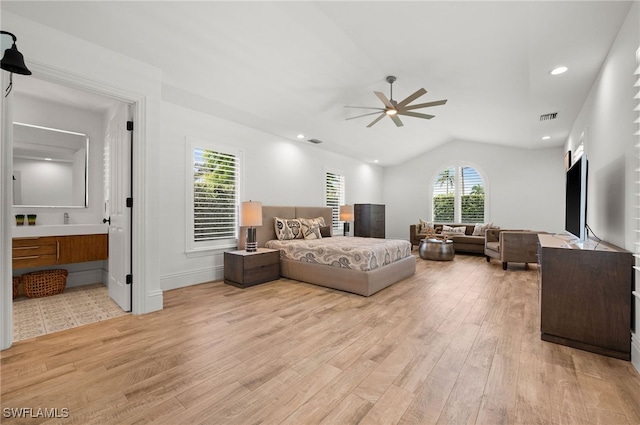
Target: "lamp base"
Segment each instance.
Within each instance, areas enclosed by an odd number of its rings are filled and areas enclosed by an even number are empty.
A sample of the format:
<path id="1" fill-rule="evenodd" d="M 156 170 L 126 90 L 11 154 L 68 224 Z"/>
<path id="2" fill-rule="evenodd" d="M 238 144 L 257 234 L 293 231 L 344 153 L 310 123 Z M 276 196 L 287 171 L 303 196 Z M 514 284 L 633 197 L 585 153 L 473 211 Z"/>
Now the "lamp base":
<path id="1" fill-rule="evenodd" d="M 248 227 L 246 230 L 246 246 L 245 250 L 248 252 L 253 252 L 257 251 L 256 231 L 256 227 Z"/>
<path id="2" fill-rule="evenodd" d="M 348 236 L 350 228 L 349 223 L 350 222 L 344 222 L 343 232 L 343 236 Z"/>

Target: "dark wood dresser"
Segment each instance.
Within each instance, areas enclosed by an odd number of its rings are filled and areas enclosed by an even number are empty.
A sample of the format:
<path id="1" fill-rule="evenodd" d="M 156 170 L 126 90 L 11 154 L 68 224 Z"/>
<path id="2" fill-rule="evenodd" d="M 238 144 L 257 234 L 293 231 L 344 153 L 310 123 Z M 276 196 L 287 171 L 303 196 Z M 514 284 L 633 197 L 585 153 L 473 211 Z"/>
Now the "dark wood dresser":
<path id="1" fill-rule="evenodd" d="M 631 349 L 631 305 L 634 258 L 630 252 L 604 242 L 598 242 L 591 240 L 579 244 L 571 243 L 570 238 L 563 235 L 551 235 L 539 234 L 539 259 L 541 299 L 541 339 L 552 342 L 612 357 L 629 360 Z"/>
<path id="2" fill-rule="evenodd" d="M 354 204 L 354 236 L 364 237 L 385 238 L 385 205 L 377 204 Z"/>

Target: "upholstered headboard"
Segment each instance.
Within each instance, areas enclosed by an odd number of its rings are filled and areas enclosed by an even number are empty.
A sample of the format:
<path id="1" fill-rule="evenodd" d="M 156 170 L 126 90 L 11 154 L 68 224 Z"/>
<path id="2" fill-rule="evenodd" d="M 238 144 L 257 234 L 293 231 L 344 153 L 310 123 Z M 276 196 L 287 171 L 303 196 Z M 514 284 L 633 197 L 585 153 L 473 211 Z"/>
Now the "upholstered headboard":
<path id="1" fill-rule="evenodd" d="M 276 239 L 274 223 L 274 217 L 287 218 L 310 218 L 323 217 L 327 225 L 331 228 L 332 220 L 332 207 L 289 206 L 266 206 L 262 205 L 262 226 L 256 228 L 256 236 L 259 247 L 263 247 L 268 240 Z M 245 228 L 240 228 L 238 249 L 244 249 L 246 242 L 246 235 Z"/>

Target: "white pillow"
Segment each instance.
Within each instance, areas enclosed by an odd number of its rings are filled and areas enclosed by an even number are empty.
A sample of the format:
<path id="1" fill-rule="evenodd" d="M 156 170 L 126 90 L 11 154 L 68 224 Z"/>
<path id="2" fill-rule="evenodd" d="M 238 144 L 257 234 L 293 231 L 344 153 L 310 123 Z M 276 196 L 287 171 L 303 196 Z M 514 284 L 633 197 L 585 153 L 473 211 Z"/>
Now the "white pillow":
<path id="1" fill-rule="evenodd" d="M 472 235 L 475 236 L 484 236 L 488 228 L 491 228 L 493 223 L 476 223 Z"/>
<path id="2" fill-rule="evenodd" d="M 453 227 L 446 225 L 444 225 L 442 231 L 443 234 L 452 235 L 460 235 L 460 234 L 464 235 L 466 231 L 466 226 Z"/>

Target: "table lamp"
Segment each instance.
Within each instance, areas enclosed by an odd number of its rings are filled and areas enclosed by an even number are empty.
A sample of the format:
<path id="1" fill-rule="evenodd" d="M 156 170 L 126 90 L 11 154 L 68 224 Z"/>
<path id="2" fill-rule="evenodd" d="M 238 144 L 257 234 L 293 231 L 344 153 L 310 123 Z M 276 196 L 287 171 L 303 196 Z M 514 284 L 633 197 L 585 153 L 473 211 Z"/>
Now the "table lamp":
<path id="1" fill-rule="evenodd" d="M 354 216 L 354 212 L 353 205 L 340 205 L 340 220 L 344 222 L 343 235 L 348 237 L 349 231 L 349 222 L 353 220 Z"/>
<path id="2" fill-rule="evenodd" d="M 257 251 L 256 231 L 255 226 L 262 226 L 262 206 L 261 202 L 247 201 L 240 204 L 240 227 L 246 227 L 246 252 L 253 252 Z"/>

